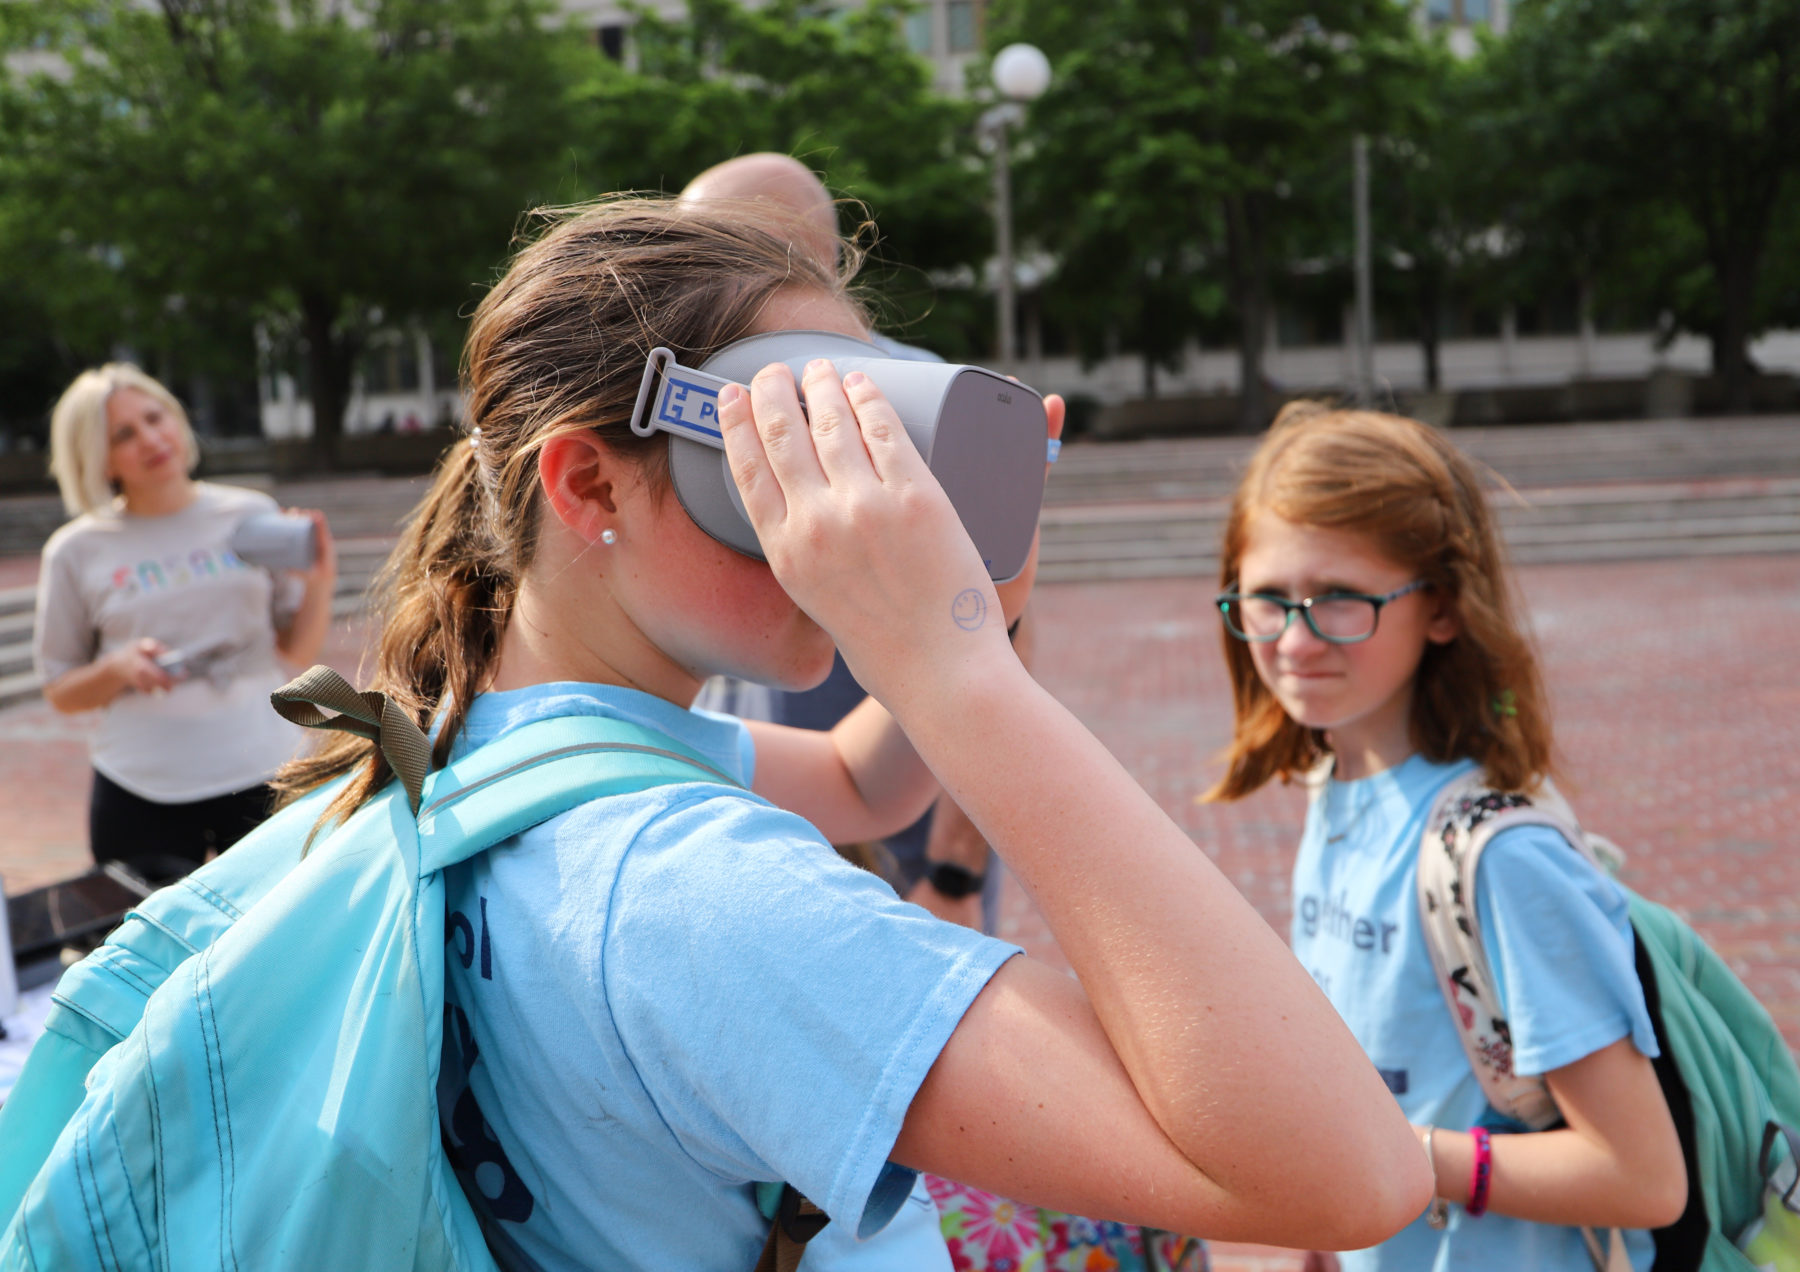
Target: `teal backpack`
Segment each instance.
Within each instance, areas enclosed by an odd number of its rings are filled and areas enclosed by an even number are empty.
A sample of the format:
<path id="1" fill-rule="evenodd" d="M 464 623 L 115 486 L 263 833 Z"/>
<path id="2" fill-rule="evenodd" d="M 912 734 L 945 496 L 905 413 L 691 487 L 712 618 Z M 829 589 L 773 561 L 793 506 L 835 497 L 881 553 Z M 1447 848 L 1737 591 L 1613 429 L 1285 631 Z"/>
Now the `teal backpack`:
<path id="1" fill-rule="evenodd" d="M 588 715 L 534 722 L 429 774 L 429 743 L 414 723 L 377 693 L 359 694 L 328 668 L 316 667 L 275 695 L 278 710 L 299 724 L 354 732 L 375 741 L 399 778 L 307 848 L 308 836 L 338 784 L 310 793 L 193 875 L 146 898 L 101 948 L 63 975 L 45 1029 L 0 1119 L 0 1271 L 258 1269 L 383 1268 L 493 1272 L 496 1266 L 448 1156 L 438 1114 L 438 1083 L 445 1019 L 445 909 L 440 871 L 593 798 L 679 782 L 737 784 L 663 733 Z M 775 1219 L 759 1268 L 793 1268 L 822 1219 L 793 1189 L 770 1183 L 756 1189 L 765 1216 Z"/>
<path id="2" fill-rule="evenodd" d="M 1800 1245 L 1788 1216 L 1799 1201 L 1793 1183 L 1794 1127 L 1800 1127 L 1800 1070 L 1772 1019 L 1712 949 L 1673 911 L 1627 890 L 1639 976 L 1662 1055 L 1653 1062 L 1682 1143 L 1689 1182 L 1689 1204 L 1677 1223 L 1655 1231 L 1655 1272 L 1749 1272 L 1757 1268 L 1800 1269 Z M 1437 978 L 1476 1076 L 1491 1107 L 1535 1130 L 1562 1121 L 1543 1079 L 1512 1072 L 1511 1039 L 1481 940 L 1475 882 L 1481 852 L 1498 832 L 1517 825 L 1547 825 L 1590 860 L 1615 873 L 1623 855 L 1612 843 L 1583 831 L 1565 801 L 1550 787 L 1534 797 L 1493 791 L 1479 769 L 1446 785 L 1426 822 L 1419 855 L 1418 884 L 1420 911 Z M 1590 1231 L 1585 1234 L 1594 1263 L 1603 1272 L 1620 1265 L 1621 1244 Z"/>

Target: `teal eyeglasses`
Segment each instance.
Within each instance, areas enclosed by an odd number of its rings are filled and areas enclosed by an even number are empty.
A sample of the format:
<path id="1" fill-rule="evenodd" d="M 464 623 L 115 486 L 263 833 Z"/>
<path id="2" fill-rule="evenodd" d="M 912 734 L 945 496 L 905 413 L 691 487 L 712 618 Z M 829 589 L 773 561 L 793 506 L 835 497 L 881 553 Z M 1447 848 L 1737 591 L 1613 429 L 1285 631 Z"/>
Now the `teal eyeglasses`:
<path id="1" fill-rule="evenodd" d="M 1301 613 L 1312 632 L 1321 639 L 1332 644 L 1351 644 L 1365 641 L 1374 635 L 1381 609 L 1391 602 L 1428 586 L 1426 580 L 1417 580 L 1381 596 L 1341 591 L 1295 600 L 1264 593 L 1243 594 L 1230 590 L 1215 598 L 1228 632 L 1245 642 L 1266 643 L 1279 639 L 1289 627 L 1296 612 Z"/>

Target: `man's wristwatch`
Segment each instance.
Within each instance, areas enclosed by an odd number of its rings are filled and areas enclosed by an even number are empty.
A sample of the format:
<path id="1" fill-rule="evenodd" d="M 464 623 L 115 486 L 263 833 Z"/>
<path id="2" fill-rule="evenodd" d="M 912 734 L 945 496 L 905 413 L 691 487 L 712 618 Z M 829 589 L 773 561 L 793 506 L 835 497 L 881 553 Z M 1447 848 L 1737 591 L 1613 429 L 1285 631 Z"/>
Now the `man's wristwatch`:
<path id="1" fill-rule="evenodd" d="M 978 873 L 956 863 L 944 861 L 928 862 L 925 877 L 936 891 L 947 898 L 959 899 L 981 892 L 985 883 L 985 873 Z"/>

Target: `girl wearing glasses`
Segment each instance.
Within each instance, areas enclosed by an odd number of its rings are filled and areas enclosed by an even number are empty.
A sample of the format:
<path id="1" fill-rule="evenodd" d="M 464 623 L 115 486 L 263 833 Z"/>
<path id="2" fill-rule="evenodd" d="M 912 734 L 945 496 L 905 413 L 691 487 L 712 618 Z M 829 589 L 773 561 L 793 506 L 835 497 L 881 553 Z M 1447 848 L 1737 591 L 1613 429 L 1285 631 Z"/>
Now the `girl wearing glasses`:
<path id="1" fill-rule="evenodd" d="M 1641 1271 L 1653 1261 L 1649 1229 L 1675 1222 L 1686 1203 L 1685 1171 L 1676 1132 L 1650 1061 L 1658 1049 L 1638 979 L 1624 893 L 1549 828 L 1522 825 L 1498 832 L 1479 860 L 1477 899 L 1482 937 L 1510 1025 L 1515 1073 L 1543 1076 L 1565 1124 L 1533 1135 L 1489 1108 L 1439 988 L 1418 911 L 1417 864 L 1425 823 L 1443 786 L 1480 765 L 1495 791 L 1531 793 L 1551 776 L 1552 744 L 1547 699 L 1484 495 L 1472 464 L 1432 428 L 1395 416 L 1298 404 L 1284 411 L 1251 461 L 1233 501 L 1221 551 L 1223 642 L 1237 709 L 1227 773 L 1207 798 L 1235 801 L 1272 780 L 1307 776 L 1315 788 L 1294 871 L 1292 946 L 1364 1046 L 1431 1157 L 1440 1201 L 1385 1244 L 1341 1257 L 1343 1269 L 1532 1269 L 1584 1272 L 1595 1264 L 1579 1228 L 1625 1229 L 1620 1258 Z"/>

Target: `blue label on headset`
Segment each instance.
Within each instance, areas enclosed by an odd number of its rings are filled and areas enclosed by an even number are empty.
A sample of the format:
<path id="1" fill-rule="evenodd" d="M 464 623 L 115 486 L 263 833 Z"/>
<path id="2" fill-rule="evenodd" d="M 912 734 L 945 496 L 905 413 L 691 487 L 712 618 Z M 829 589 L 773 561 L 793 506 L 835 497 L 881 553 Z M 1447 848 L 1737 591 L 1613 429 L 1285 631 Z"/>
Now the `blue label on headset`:
<path id="1" fill-rule="evenodd" d="M 656 422 L 661 428 L 691 436 L 700 441 L 715 444 L 722 442 L 717 401 L 719 382 L 709 383 L 679 379 L 665 371 Z"/>

